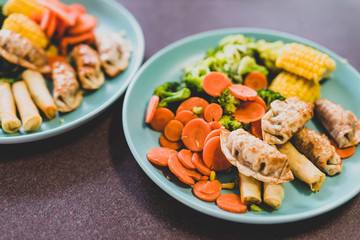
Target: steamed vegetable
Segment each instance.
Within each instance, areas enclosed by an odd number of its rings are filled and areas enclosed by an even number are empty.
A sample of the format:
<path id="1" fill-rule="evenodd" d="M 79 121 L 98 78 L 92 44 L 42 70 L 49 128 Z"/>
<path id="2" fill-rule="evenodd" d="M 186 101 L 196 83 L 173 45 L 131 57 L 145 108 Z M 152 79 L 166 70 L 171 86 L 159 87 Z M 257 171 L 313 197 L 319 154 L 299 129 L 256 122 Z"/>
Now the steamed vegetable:
<path id="1" fill-rule="evenodd" d="M 271 90 L 267 88 L 263 88 L 263 89 L 257 91 L 258 96 L 260 96 L 265 102 L 268 110 L 270 107 L 271 102 L 276 101 L 274 100 L 278 100 L 282 101 L 286 99 L 279 93 Z"/>
<path id="2" fill-rule="evenodd" d="M 262 60 L 264 64 L 268 69 L 274 73 L 278 73 L 280 69 L 276 67 L 275 63 L 280 51 L 280 50 L 284 45 L 283 41 L 267 42 L 266 41 L 262 39 L 256 42 L 256 50 L 258 51 L 259 55 L 259 56 Z"/>
<path id="3" fill-rule="evenodd" d="M 230 93 L 229 89 L 227 89 L 223 91 L 220 97 L 216 99 L 217 103 L 221 106 L 225 115 L 229 115 L 233 114 L 236 110 L 240 103 L 240 101 Z"/>
<path id="4" fill-rule="evenodd" d="M 266 77 L 268 74 L 268 70 L 263 66 L 257 64 L 254 58 L 248 57 L 250 56 L 245 56 L 245 57 L 241 59 L 238 69 L 238 74 L 241 76 L 248 73 L 255 72 L 259 72 L 265 75 Z"/>
<path id="5" fill-rule="evenodd" d="M 240 128 L 248 129 L 249 128 L 249 124 L 245 124 L 238 121 L 232 116 L 230 115 L 223 115 L 219 121 L 218 122 L 222 124 L 227 130 L 232 131 L 233 131 Z"/>
<path id="6" fill-rule="evenodd" d="M 164 107 L 168 106 L 169 103 L 174 102 L 182 101 L 190 97 L 191 93 L 191 92 L 188 88 L 184 88 L 180 83 L 176 82 L 168 82 L 158 87 L 157 86 L 154 92 L 154 95 L 157 95 L 161 99 L 158 105 L 158 107 Z"/>

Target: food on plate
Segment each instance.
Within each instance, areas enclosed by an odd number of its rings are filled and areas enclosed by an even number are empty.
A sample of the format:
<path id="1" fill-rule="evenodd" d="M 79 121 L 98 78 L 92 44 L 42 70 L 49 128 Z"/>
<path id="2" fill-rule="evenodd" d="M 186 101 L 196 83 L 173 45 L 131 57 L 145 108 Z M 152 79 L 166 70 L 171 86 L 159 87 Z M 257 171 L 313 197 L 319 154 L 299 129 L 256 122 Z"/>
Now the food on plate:
<path id="1" fill-rule="evenodd" d="M 341 172 L 343 164 L 339 156 L 336 152 L 334 147 L 331 144 L 329 139 L 325 134 L 321 134 L 317 132 L 306 127 L 303 127 L 291 140 L 291 142 L 298 151 L 304 155 L 311 161 L 321 170 L 327 174 L 331 176 Z"/>
<path id="2" fill-rule="evenodd" d="M 22 76 L 27 85 L 29 91 L 31 96 L 35 103 L 42 111 L 46 116 L 48 119 L 52 119 L 56 116 L 57 108 L 49 91 L 46 85 L 45 80 L 42 74 L 39 72 L 28 69 L 23 72 Z"/>
<path id="3" fill-rule="evenodd" d="M 268 87 L 268 83 L 267 78 L 263 73 L 257 72 L 252 72 L 248 74 L 244 80 L 244 85 L 249 87 L 255 90 L 260 90 Z"/>
<path id="4" fill-rule="evenodd" d="M 128 67 L 131 54 L 132 50 L 132 46 L 130 42 L 124 38 L 119 34 L 115 33 L 111 33 L 107 34 L 103 33 L 101 34 L 97 34 L 95 40 L 98 52 L 99 52 L 100 59 L 104 68 L 106 73 L 111 77 L 113 77 L 122 71 L 123 71 Z"/>
<path id="5" fill-rule="evenodd" d="M 261 185 L 262 185 L 260 181 L 255 179 L 256 178 L 246 176 L 240 173 L 239 174 L 239 182 L 240 192 L 241 202 L 245 204 L 249 204 L 253 203 L 255 204 L 259 204 L 262 202 L 261 195 Z"/>
<path id="6" fill-rule="evenodd" d="M 73 49 L 71 55 L 74 60 L 76 67 L 79 80 L 83 89 L 90 89 L 92 90 L 100 88 L 103 84 L 105 80 L 104 74 L 101 70 L 101 63 L 98 55 L 96 51 L 89 46 L 85 44 L 77 44 Z"/>
<path id="7" fill-rule="evenodd" d="M 221 194 L 216 200 L 218 207 L 226 211 L 236 213 L 245 213 L 247 210 L 247 205 L 242 202 L 240 197 L 239 196 L 235 194 L 228 193 L 226 194 Z"/>
<path id="8" fill-rule="evenodd" d="M 45 9 L 44 7 L 39 4 L 38 4 L 37 0 L 8 0 L 3 7 L 3 14 L 6 16 L 12 13 L 21 13 L 27 16 L 30 16 L 34 14 L 42 14 Z"/>
<path id="9" fill-rule="evenodd" d="M 155 112 L 157 108 L 159 101 L 159 97 L 155 95 L 153 95 L 149 101 L 147 108 L 145 119 L 146 124 L 147 123 L 150 123 L 152 120 L 155 114 Z"/>
<path id="10" fill-rule="evenodd" d="M 280 152 L 288 156 L 290 168 L 295 177 L 307 184 L 308 184 L 311 190 L 317 192 L 315 191 L 320 191 L 326 177 L 324 173 L 319 170 L 311 161 L 302 154 L 298 152 L 296 148 L 289 142 L 288 142 L 283 145 L 279 145 L 278 148 Z"/>
<path id="11" fill-rule="evenodd" d="M 12 133 L 16 132 L 20 129 L 21 125 L 21 121 L 17 118 L 16 114 L 16 110 L 14 98 L 11 89 L 10 84 L 5 82 L 0 82 L 0 120 L 3 131 L 7 132 L 8 133 Z"/>
<path id="12" fill-rule="evenodd" d="M 257 91 L 258 99 L 264 103 L 261 104 L 265 104 L 266 110 L 268 110 L 270 109 L 270 105 L 273 101 L 277 100 L 281 101 L 285 100 L 285 97 L 284 97 L 279 93 L 268 88 L 264 88 L 262 89 Z"/>
<path id="13" fill-rule="evenodd" d="M 16 104 L 18 110 L 21 117 L 21 121 L 24 129 L 26 131 L 36 131 L 40 126 L 42 122 L 42 118 L 40 115 L 38 110 L 31 97 L 25 82 L 23 81 L 17 81 L 19 82 L 15 82 L 12 86 L 12 89 Z"/>
<path id="14" fill-rule="evenodd" d="M 154 95 L 155 95 L 162 99 L 159 103 L 158 107 L 168 107 L 169 104 L 187 99 L 190 97 L 191 93 L 189 89 L 185 87 L 181 86 L 181 84 L 177 82 L 168 82 L 164 84 L 155 88 Z M 181 111 L 180 109 L 178 112 Z"/>
<path id="15" fill-rule="evenodd" d="M 289 98 L 297 96 L 301 101 L 308 102 L 313 102 L 320 97 L 321 84 L 312 80 L 309 80 L 284 71 L 277 75 L 271 84 L 269 88 L 279 93 L 286 98 Z"/>
<path id="16" fill-rule="evenodd" d="M 293 176 L 291 172 L 287 156 L 281 153 L 274 147 L 259 139 L 242 129 L 239 129 L 230 133 L 225 132 L 221 132 L 220 138 L 221 140 L 221 148 L 229 162 L 238 168 L 239 173 L 253 177 L 258 180 L 271 183 L 281 183 L 293 180 Z"/>
<path id="17" fill-rule="evenodd" d="M 347 110 L 344 110 L 341 106 L 326 99 L 320 99 L 315 102 L 315 107 L 316 115 L 322 124 L 330 135 L 340 148 L 343 148 L 357 145 L 360 141 L 360 123 L 357 117 L 351 112 Z"/>
<path id="18" fill-rule="evenodd" d="M 337 144 L 333 141 L 335 140 L 330 139 L 331 144 L 334 146 L 336 152 L 340 157 L 341 159 L 345 159 L 351 157 L 355 152 L 355 148 L 356 150 L 355 146 L 353 146 L 345 148 L 339 148 Z"/>
<path id="19" fill-rule="evenodd" d="M 285 195 L 284 193 L 285 189 L 284 185 L 281 183 L 276 184 L 270 183 L 266 183 L 265 181 L 263 188 L 264 189 L 263 198 L 264 203 L 275 209 L 278 209 L 281 205 Z"/>
<path id="20" fill-rule="evenodd" d="M 276 60 L 276 67 L 281 68 L 289 72 L 313 81 L 318 82 L 323 79 L 329 77 L 334 69 L 336 68 L 336 64 L 334 60 L 327 55 L 313 48 L 297 43 L 289 43 L 284 45 L 281 50 Z"/>
<path id="21" fill-rule="evenodd" d="M 200 181 L 195 184 L 193 188 L 194 195 L 200 199 L 204 201 L 210 202 L 214 202 L 220 196 L 221 192 L 221 183 L 217 180 L 213 181 Z"/>
<path id="22" fill-rule="evenodd" d="M 52 65 L 53 92 L 54 103 L 57 107 L 58 111 L 63 112 L 67 112 L 72 111 L 78 107 L 81 103 L 83 98 L 83 92 L 80 88 L 80 86 L 76 78 L 76 74 L 74 69 L 70 65 L 63 61 L 55 61 Z"/>
<path id="23" fill-rule="evenodd" d="M 159 166 L 168 166 L 168 161 L 171 155 L 176 154 L 177 154 L 177 151 L 169 148 L 161 147 L 156 147 L 158 148 L 153 148 L 148 151 L 147 153 L 147 157 L 150 162 Z"/>
<path id="24" fill-rule="evenodd" d="M 306 124 L 313 116 L 313 104 L 307 103 L 300 101 L 297 97 L 293 97 L 282 101 L 277 100 L 271 103 L 271 108 L 264 116 L 261 123 L 262 129 L 262 133 L 264 141 L 270 144 L 284 144 Z"/>

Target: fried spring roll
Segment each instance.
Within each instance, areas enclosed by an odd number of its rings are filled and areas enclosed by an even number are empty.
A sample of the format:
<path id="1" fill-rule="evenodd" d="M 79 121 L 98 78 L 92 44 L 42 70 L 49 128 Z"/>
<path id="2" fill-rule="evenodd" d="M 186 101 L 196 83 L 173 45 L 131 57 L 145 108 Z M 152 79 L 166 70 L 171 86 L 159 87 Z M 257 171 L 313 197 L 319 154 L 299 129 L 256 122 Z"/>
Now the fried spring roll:
<path id="1" fill-rule="evenodd" d="M 48 89 L 46 85 L 45 80 L 41 73 L 31 70 L 28 69 L 23 72 L 22 76 L 26 83 L 31 96 L 35 103 L 42 111 L 45 114 L 47 118 L 52 119 L 56 116 L 57 108 Z"/>
<path id="2" fill-rule="evenodd" d="M 252 203 L 257 204 L 261 203 L 261 182 L 251 177 L 248 177 L 240 173 L 239 174 L 239 178 L 240 192 L 241 202 L 244 204 L 250 204 Z"/>
<path id="3" fill-rule="evenodd" d="M 274 184 L 264 183 L 264 187 L 263 200 L 266 204 L 275 209 L 278 209 L 281 205 L 284 198 L 284 192 L 285 188 L 283 184 L 282 183 L 278 184 Z"/>
<path id="4" fill-rule="evenodd" d="M 1 82 L 0 83 L 0 119 L 3 131 L 7 132 L 8 133 L 14 133 L 16 132 L 20 129 L 21 125 L 21 121 L 17 118 L 16 113 L 16 109 L 14 100 L 9 83 Z"/>
<path id="5" fill-rule="evenodd" d="M 15 99 L 18 110 L 20 114 L 23 127 L 25 131 L 36 131 L 40 126 L 42 122 L 42 119 L 37 108 L 31 98 L 30 93 L 29 93 L 25 82 L 23 81 L 18 81 L 13 84 L 12 87 L 13 94 Z"/>
<path id="6" fill-rule="evenodd" d="M 334 146 L 331 145 L 330 141 L 325 134 L 321 134 L 315 131 L 305 127 L 290 140 L 294 146 L 299 152 L 303 154 L 311 161 L 321 170 L 327 174 L 331 176 L 341 172 L 343 164 L 339 156 L 336 152 Z"/>
<path id="7" fill-rule="evenodd" d="M 319 191 L 323 184 L 326 177 L 324 173 L 319 170 L 312 162 L 303 155 L 297 151 L 295 147 L 289 142 L 288 142 L 283 145 L 279 145 L 278 148 L 280 152 L 288 156 L 289 161 L 291 170 L 295 176 L 295 177 L 309 185 L 310 189 L 313 191 Z"/>

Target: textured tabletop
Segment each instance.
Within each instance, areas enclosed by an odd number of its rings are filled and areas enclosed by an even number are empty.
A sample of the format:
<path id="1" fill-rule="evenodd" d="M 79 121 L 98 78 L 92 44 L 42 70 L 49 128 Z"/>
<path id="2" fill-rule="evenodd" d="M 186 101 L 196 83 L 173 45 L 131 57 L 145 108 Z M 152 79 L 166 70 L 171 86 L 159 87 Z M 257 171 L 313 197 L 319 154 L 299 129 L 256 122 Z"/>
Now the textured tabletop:
<path id="1" fill-rule="evenodd" d="M 193 210 L 172 198 L 151 181 L 138 165 L 127 146 L 122 127 L 122 110 L 123 96 L 119 100 L 97 118 L 75 130 L 50 139 L 32 143 L 13 145 L 0 145 L 0 239 L 202 239 L 360 239 L 360 196 L 358 195 L 342 206 L 328 213 L 306 220 L 293 223 L 274 225 L 253 225 L 234 223 L 214 218 Z M 297 1 L 291 0 L 257 0 L 249 1 L 227 0 L 119 0 L 138 20 L 144 32 L 146 45 L 145 60 L 165 46 L 183 37 L 203 31 L 229 27 L 258 27 L 279 30 L 298 35 L 316 42 L 347 58 L 350 63 L 360 71 L 360 0 L 320 0 L 316 1 L 308 0 Z"/>

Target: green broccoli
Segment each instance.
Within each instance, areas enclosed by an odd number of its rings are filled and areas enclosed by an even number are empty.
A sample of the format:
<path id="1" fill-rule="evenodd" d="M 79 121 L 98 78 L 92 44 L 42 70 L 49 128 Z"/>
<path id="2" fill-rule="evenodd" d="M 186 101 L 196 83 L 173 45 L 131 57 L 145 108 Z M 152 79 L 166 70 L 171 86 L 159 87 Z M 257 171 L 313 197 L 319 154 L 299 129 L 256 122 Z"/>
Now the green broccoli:
<path id="1" fill-rule="evenodd" d="M 265 75 L 266 77 L 268 74 L 268 70 L 263 66 L 257 64 L 254 58 L 247 56 L 246 56 L 241 59 L 238 69 L 238 74 L 241 76 L 248 73 L 255 72 L 259 72 Z"/>
<path id="2" fill-rule="evenodd" d="M 193 114 L 197 115 L 201 115 L 202 114 L 204 109 L 202 108 L 204 107 L 194 107 L 192 110 Z"/>
<path id="3" fill-rule="evenodd" d="M 285 96 L 284 98 L 280 93 L 274 91 L 267 88 L 264 88 L 257 91 L 258 96 L 262 98 L 265 102 L 267 106 L 267 109 L 271 108 L 270 107 L 271 102 L 275 101 L 273 100 L 278 100 L 282 101 L 285 100 Z"/>
<path id="4" fill-rule="evenodd" d="M 236 130 L 240 128 L 242 128 L 246 130 L 249 128 L 250 124 L 248 124 L 242 123 L 236 120 L 233 116 L 229 115 L 223 115 L 219 121 L 218 122 L 222 124 L 227 130 L 232 131 Z"/>
<path id="5" fill-rule="evenodd" d="M 229 89 L 227 89 L 222 92 L 221 96 L 216 99 L 217 103 L 221 106 L 225 115 L 229 115 L 233 114 L 236 110 L 240 103 L 240 101 L 230 93 Z"/>
<path id="6" fill-rule="evenodd" d="M 263 39 L 256 42 L 256 49 L 258 52 L 260 57 L 264 64 L 268 69 L 274 73 L 275 73 L 279 72 L 279 68 L 276 67 L 275 63 L 280 51 L 284 44 L 282 41 L 268 42 L 267 42 Z"/>
<path id="7" fill-rule="evenodd" d="M 157 95 L 161 99 L 158 105 L 160 107 L 167 107 L 169 103 L 180 101 L 182 101 L 190 97 L 191 93 L 190 89 L 183 87 L 180 83 L 176 82 L 168 82 L 164 84 L 155 88 L 154 95 Z"/>

